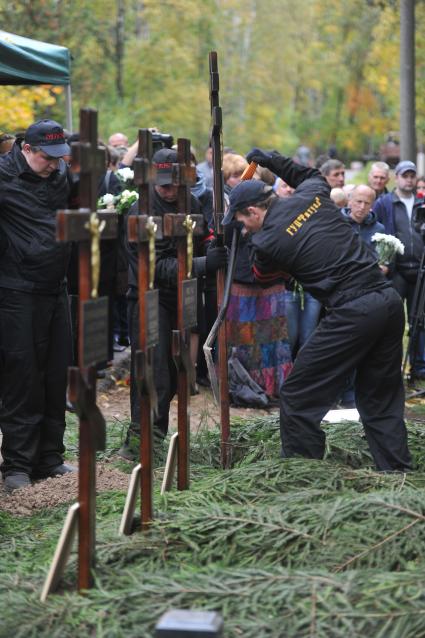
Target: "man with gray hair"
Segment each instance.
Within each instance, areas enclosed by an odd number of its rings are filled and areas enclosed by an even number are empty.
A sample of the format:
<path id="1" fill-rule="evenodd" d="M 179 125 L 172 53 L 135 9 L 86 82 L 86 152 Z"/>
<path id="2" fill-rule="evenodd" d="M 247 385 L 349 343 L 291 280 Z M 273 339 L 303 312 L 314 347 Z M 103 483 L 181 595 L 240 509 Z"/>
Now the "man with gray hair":
<path id="1" fill-rule="evenodd" d="M 335 159 L 330 159 L 320 166 L 320 172 L 325 178 L 331 188 L 343 188 L 345 181 L 345 168 L 344 164 L 340 161 Z"/>
<path id="2" fill-rule="evenodd" d="M 380 161 L 372 163 L 368 176 L 368 183 L 370 187 L 374 190 L 377 198 L 381 195 L 388 193 L 386 186 L 389 180 L 390 174 L 390 169 L 389 165 L 385 162 Z"/>

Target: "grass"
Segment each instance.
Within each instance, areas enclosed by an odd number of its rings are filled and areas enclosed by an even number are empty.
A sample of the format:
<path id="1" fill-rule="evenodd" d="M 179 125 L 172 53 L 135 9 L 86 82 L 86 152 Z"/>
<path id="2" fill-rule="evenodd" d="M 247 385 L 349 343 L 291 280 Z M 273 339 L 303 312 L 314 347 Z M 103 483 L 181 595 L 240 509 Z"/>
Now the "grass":
<path id="1" fill-rule="evenodd" d="M 158 484 L 155 490 L 156 519 L 149 532 L 119 539 L 117 532 L 125 495 L 116 493 L 100 494 L 97 499 L 97 554 L 96 587 L 80 597 L 75 591 L 75 554 L 67 568 L 61 593 L 50 597 L 43 606 L 38 599 L 65 515 L 66 506 L 21 518 L 0 514 L 0 558 L 3 576 L 0 582 L 0 637 L 68 638 L 91 636 L 106 638 L 153 637 L 156 620 L 170 607 L 218 610 L 224 617 L 226 638 L 246 637 L 363 636 L 404 638 L 425 636 L 425 593 L 422 586 L 425 549 L 425 427 L 420 418 L 423 405 L 410 405 L 409 439 L 417 470 L 408 475 L 375 473 L 359 424 L 336 424 L 327 426 L 327 453 L 324 462 L 301 459 L 279 460 L 279 426 L 275 416 L 232 422 L 233 469 L 222 471 L 219 467 L 220 436 L 217 430 L 200 430 L 191 445 L 191 489 L 187 492 L 171 492 L 161 498 Z M 108 423 L 108 443 L 105 455 L 110 459 L 121 444 L 125 423 Z M 75 418 L 70 418 L 66 443 L 75 457 L 77 439 Z"/>

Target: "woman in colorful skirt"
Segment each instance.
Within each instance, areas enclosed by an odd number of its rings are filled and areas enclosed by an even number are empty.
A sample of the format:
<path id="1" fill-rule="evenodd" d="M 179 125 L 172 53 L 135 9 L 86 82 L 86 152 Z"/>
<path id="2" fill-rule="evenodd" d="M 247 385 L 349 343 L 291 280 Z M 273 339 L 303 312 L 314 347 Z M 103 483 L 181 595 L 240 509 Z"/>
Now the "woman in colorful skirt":
<path id="1" fill-rule="evenodd" d="M 241 232 L 229 306 L 227 312 L 227 333 L 228 352 L 237 358 L 251 378 L 265 392 L 271 404 L 278 399 L 280 387 L 292 369 L 292 359 L 288 337 L 285 304 L 285 286 L 283 282 L 267 288 L 258 285 L 252 272 L 250 260 L 249 236 Z M 223 175 L 227 192 L 240 181 L 240 177 L 247 164 L 245 158 L 235 154 L 223 157 Z"/>

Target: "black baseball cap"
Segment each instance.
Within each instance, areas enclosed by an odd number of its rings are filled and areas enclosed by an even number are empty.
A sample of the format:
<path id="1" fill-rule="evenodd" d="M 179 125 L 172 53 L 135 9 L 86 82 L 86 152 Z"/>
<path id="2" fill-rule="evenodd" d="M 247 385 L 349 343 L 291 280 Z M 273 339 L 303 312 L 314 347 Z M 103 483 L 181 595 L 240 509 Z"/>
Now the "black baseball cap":
<path id="1" fill-rule="evenodd" d="M 173 164 L 177 163 L 177 151 L 169 148 L 162 148 L 155 152 L 152 159 L 156 167 L 156 176 L 155 183 L 158 185 L 168 185 L 173 183 Z"/>
<path id="2" fill-rule="evenodd" d="M 63 128 L 59 123 L 53 120 L 43 119 L 29 126 L 25 133 L 24 142 L 40 148 L 44 152 L 51 157 L 58 158 L 71 154 L 70 146 L 66 142 Z"/>
<path id="3" fill-rule="evenodd" d="M 231 223 L 236 213 L 250 205 L 260 203 L 266 200 L 273 192 L 273 187 L 260 180 L 248 180 L 242 181 L 231 190 L 229 197 L 229 207 L 223 220 L 223 225 Z"/>

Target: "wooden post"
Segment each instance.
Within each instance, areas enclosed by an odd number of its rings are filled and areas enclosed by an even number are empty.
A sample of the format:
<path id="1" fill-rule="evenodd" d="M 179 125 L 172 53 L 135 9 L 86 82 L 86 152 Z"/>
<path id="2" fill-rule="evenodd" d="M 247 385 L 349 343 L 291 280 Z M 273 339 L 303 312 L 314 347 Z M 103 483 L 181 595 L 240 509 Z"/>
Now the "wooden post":
<path id="1" fill-rule="evenodd" d="M 141 522 L 142 530 L 147 528 L 154 515 L 153 510 L 153 469 L 152 465 L 153 447 L 153 414 L 157 409 L 157 397 L 153 372 L 154 347 L 159 341 L 158 323 L 159 307 L 158 290 L 154 290 L 155 259 L 155 239 L 162 239 L 162 218 L 152 216 L 153 206 L 153 186 L 155 178 L 155 171 L 152 161 L 153 149 L 151 132 L 147 129 L 140 129 L 138 152 L 134 162 L 134 179 L 139 188 L 138 215 L 130 215 L 128 219 L 128 240 L 138 244 L 138 292 L 139 314 L 139 348 L 136 354 L 136 374 L 140 405 L 140 453 L 141 475 L 140 487 L 141 499 Z"/>
<path id="2" fill-rule="evenodd" d="M 213 155 L 213 180 L 214 202 L 214 215 L 215 231 L 218 245 L 224 245 L 224 235 L 222 225 L 222 221 L 224 213 L 224 192 L 222 168 L 222 112 L 219 102 L 219 79 L 217 53 L 213 51 L 209 55 L 210 81 L 210 101 L 212 125 L 211 134 L 211 143 Z M 226 322 L 224 317 L 218 333 L 218 364 L 221 435 L 221 459 L 223 469 L 229 466 L 230 416 L 228 373 L 228 359 L 226 335 Z M 225 268 L 217 270 L 217 305 L 219 310 L 223 302 L 225 282 Z"/>
<path id="3" fill-rule="evenodd" d="M 177 330 L 173 330 L 173 355 L 177 368 L 178 416 L 177 479 L 177 486 L 179 490 L 189 489 L 189 443 L 190 421 L 189 411 L 190 399 L 190 382 L 195 382 L 195 374 L 190 355 L 190 329 L 197 325 L 197 279 L 192 277 L 193 235 L 200 235 L 203 231 L 203 219 L 201 215 L 190 215 L 191 192 L 189 187 L 196 182 L 196 168 L 191 166 L 190 153 L 190 141 L 186 139 L 178 139 L 177 164 L 173 165 L 173 183 L 178 185 L 178 214 L 165 214 L 163 232 L 165 236 L 175 236 L 177 244 L 178 274 L 178 307 Z"/>
<path id="4" fill-rule="evenodd" d="M 115 238 L 117 234 L 117 215 L 112 212 L 97 212 L 97 193 L 99 177 L 106 171 L 105 150 L 97 146 L 97 111 L 83 108 L 80 112 L 80 141 L 72 145 L 72 161 L 80 165 L 80 196 L 81 208 L 76 211 L 63 210 L 57 212 L 57 240 L 77 242 L 79 250 L 79 306 L 78 367 L 69 368 L 69 399 L 74 405 L 79 418 L 79 463 L 78 562 L 78 590 L 90 588 L 93 583 L 92 571 L 95 565 L 95 509 L 96 487 L 96 451 L 105 449 L 106 434 L 104 418 L 96 404 L 96 363 L 107 359 L 108 343 L 108 298 L 97 298 L 97 291 L 100 268 L 100 240 Z"/>

